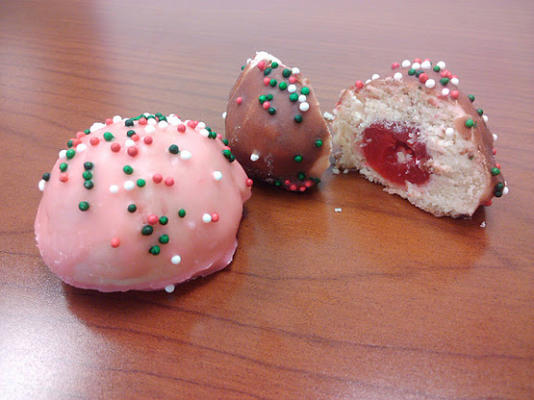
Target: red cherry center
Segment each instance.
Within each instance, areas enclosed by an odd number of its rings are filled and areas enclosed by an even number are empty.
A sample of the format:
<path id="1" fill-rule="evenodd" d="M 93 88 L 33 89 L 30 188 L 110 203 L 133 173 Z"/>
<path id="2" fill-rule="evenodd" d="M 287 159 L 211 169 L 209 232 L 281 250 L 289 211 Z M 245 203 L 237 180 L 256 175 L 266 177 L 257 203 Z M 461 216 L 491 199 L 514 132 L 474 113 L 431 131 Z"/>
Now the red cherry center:
<path id="1" fill-rule="evenodd" d="M 425 162 L 430 158 L 426 150 L 426 145 L 418 140 L 420 134 L 419 129 L 402 122 L 379 121 L 374 123 L 364 130 L 362 143 L 360 145 L 368 164 L 386 180 L 399 185 L 404 185 L 408 182 L 419 185 L 425 184 L 429 180 L 430 174 Z"/>

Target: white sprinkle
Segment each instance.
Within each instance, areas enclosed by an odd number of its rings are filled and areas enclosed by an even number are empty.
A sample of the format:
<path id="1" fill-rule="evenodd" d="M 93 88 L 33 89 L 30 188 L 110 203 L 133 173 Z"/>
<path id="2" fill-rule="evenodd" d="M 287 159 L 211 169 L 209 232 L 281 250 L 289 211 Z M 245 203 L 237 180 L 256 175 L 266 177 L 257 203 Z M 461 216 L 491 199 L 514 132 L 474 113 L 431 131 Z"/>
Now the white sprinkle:
<path id="1" fill-rule="evenodd" d="M 448 96 L 450 92 L 451 91 L 447 88 L 443 88 L 441 92 L 443 96 Z"/>
<path id="2" fill-rule="evenodd" d="M 157 123 L 156 119 L 154 118 L 150 118 L 147 120 L 147 124 L 150 126 L 156 125 Z"/>
<path id="3" fill-rule="evenodd" d="M 201 129 L 199 132 L 201 136 L 202 135 L 204 137 L 208 137 L 209 135 L 209 131 L 205 129 Z"/>
<path id="4" fill-rule="evenodd" d="M 307 101 L 307 97 L 305 95 L 301 94 L 300 96 L 299 94 L 298 101 L 302 103 L 302 102 L 306 102 Z"/>
<path id="5" fill-rule="evenodd" d="M 439 61 L 436 65 L 441 69 L 439 70 L 446 68 L 446 63 L 444 61 Z"/>
<path id="6" fill-rule="evenodd" d="M 109 187 L 109 191 L 112 193 L 116 193 L 120 190 L 119 189 L 117 185 L 112 185 Z"/>
<path id="7" fill-rule="evenodd" d="M 117 115 L 113 117 L 112 121 L 115 123 L 120 122 L 122 120 L 121 116 Z"/>
<path id="8" fill-rule="evenodd" d="M 336 167 L 333 167 L 332 169 L 332 173 L 336 175 L 340 174 L 340 170 Z"/>
<path id="9" fill-rule="evenodd" d="M 426 60 L 421 64 L 421 68 L 425 69 L 429 69 L 431 68 L 431 64 L 430 61 Z"/>
<path id="10" fill-rule="evenodd" d="M 482 114 L 482 117 L 485 123 L 486 122 L 487 124 L 488 120 L 488 117 L 485 113 L 483 116 Z"/>
<path id="11" fill-rule="evenodd" d="M 43 179 L 41 179 L 38 184 L 38 187 L 41 192 L 44 191 L 45 185 L 46 185 L 46 181 Z"/>
<path id="12" fill-rule="evenodd" d="M 410 66 L 411 64 L 410 60 L 406 59 L 403 61 L 402 62 L 401 66 L 404 68 L 406 68 Z"/>
<path id="13" fill-rule="evenodd" d="M 300 102 L 299 109 L 300 111 L 304 112 L 308 111 L 310 106 L 309 105 L 307 102 L 302 102 L 301 104 Z"/>
<path id="14" fill-rule="evenodd" d="M 161 120 L 163 121 L 159 121 L 158 123 L 158 127 L 161 128 L 165 128 L 169 125 L 167 121 Z"/>
<path id="15" fill-rule="evenodd" d="M 130 147 L 135 145 L 135 142 L 131 139 L 126 139 L 125 143 L 125 147 Z"/>
<path id="16" fill-rule="evenodd" d="M 380 77 L 380 75 L 375 73 L 375 74 L 372 75 L 371 79 L 374 80 L 379 79 Z"/>
<path id="17" fill-rule="evenodd" d="M 171 258 L 171 262 L 176 265 L 180 263 L 181 262 L 181 258 L 180 255 L 177 254 L 175 255 Z"/>
<path id="18" fill-rule="evenodd" d="M 393 77 L 396 81 L 398 81 L 402 80 L 402 78 L 403 76 L 401 72 L 396 72 Z"/>
<path id="19" fill-rule="evenodd" d="M 168 121 L 171 126 L 175 126 L 179 125 L 181 121 L 180 120 L 177 116 L 173 115 L 171 115 L 168 117 Z"/>
<path id="20" fill-rule="evenodd" d="M 289 86 L 288 84 L 287 91 L 290 93 L 292 93 L 296 91 L 297 90 L 296 85 L 292 84 L 290 84 Z"/>
<path id="21" fill-rule="evenodd" d="M 332 121 L 334 120 L 334 115 L 328 112 L 324 112 L 323 117 L 325 120 Z"/>
<path id="22" fill-rule="evenodd" d="M 451 84 L 452 84 L 456 86 L 459 84 L 459 79 L 457 78 L 453 78 L 450 80 Z"/>
<path id="23" fill-rule="evenodd" d="M 300 69 L 298 67 L 294 67 L 293 69 L 292 67 L 292 74 L 298 74 L 300 73 Z"/>
<path id="24" fill-rule="evenodd" d="M 212 219 L 211 215 L 207 213 L 204 213 L 202 217 L 202 221 L 205 223 L 210 223 Z"/>
<path id="25" fill-rule="evenodd" d="M 92 133 L 106 126 L 104 123 L 96 122 L 95 123 L 94 122 L 90 128 L 90 132 Z"/>
<path id="26" fill-rule="evenodd" d="M 503 190 L 503 195 L 507 195 L 509 192 L 509 190 L 508 186 L 505 186 Z"/>
<path id="27" fill-rule="evenodd" d="M 416 62 L 414 62 L 411 67 L 413 69 L 419 69 L 421 68 L 421 64 Z"/>
<path id="28" fill-rule="evenodd" d="M 349 173 L 349 169 L 345 169 L 344 171 L 343 169 L 343 174 L 348 174 Z"/>
<path id="29" fill-rule="evenodd" d="M 124 182 L 123 186 L 125 190 L 129 191 L 134 189 L 135 187 L 135 183 L 133 181 L 129 180 L 128 180 Z"/>
<path id="30" fill-rule="evenodd" d="M 187 150 L 182 150 L 180 153 L 180 158 L 183 160 L 188 160 L 192 157 L 192 153 Z"/>
<path id="31" fill-rule="evenodd" d="M 498 138 L 498 135 L 497 134 L 493 134 L 493 138 L 494 142 L 496 142 Z"/>
<path id="32" fill-rule="evenodd" d="M 61 150 L 59 153 L 59 158 L 64 159 L 66 158 L 66 150 Z"/>
<path id="33" fill-rule="evenodd" d="M 486 223 L 487 222 L 483 221 L 482 222 L 480 225 L 481 228 L 485 228 L 486 227 Z"/>
<path id="34" fill-rule="evenodd" d="M 153 125 L 147 125 L 144 129 L 146 134 L 152 133 L 156 130 L 155 129 Z M 149 121 L 152 120 L 151 118 Z"/>
<path id="35" fill-rule="evenodd" d="M 197 125 L 198 128 L 200 129 L 204 129 L 206 126 L 207 125 L 203 122 L 199 122 Z"/>
<path id="36" fill-rule="evenodd" d="M 435 86 L 435 80 L 433 79 L 429 79 L 425 82 L 425 86 L 428 88 L 434 88 Z"/>
<path id="37" fill-rule="evenodd" d="M 87 148 L 86 144 L 82 143 L 78 145 L 77 144 L 76 150 L 79 154 L 80 153 L 86 150 Z"/>
<path id="38" fill-rule="evenodd" d="M 151 114 L 147 112 L 146 111 L 143 115 L 146 117 L 150 116 Z"/>
<path id="39" fill-rule="evenodd" d="M 445 132 L 447 136 L 447 137 L 451 138 L 454 134 L 454 129 L 450 127 L 448 128 L 447 128 Z"/>
<path id="40" fill-rule="evenodd" d="M 260 158 L 258 153 L 255 152 L 250 155 L 250 160 L 254 162 L 258 160 Z"/>
<path id="41" fill-rule="evenodd" d="M 369 84 L 371 81 L 371 79 L 369 79 L 365 81 L 365 84 Z"/>
<path id="42" fill-rule="evenodd" d="M 227 113 L 228 112 L 223 112 L 222 114 L 222 118 L 225 119 L 226 119 Z"/>
<path id="43" fill-rule="evenodd" d="M 334 208 L 334 211 L 337 213 L 341 213 L 342 212 L 342 208 Z"/>
<path id="44" fill-rule="evenodd" d="M 170 294 L 171 293 L 173 293 L 175 289 L 175 286 L 173 285 L 169 285 L 165 287 L 165 291 Z"/>
<path id="45" fill-rule="evenodd" d="M 214 178 L 216 181 L 220 181 L 222 179 L 223 175 L 221 171 L 214 171 L 212 174 Z"/>

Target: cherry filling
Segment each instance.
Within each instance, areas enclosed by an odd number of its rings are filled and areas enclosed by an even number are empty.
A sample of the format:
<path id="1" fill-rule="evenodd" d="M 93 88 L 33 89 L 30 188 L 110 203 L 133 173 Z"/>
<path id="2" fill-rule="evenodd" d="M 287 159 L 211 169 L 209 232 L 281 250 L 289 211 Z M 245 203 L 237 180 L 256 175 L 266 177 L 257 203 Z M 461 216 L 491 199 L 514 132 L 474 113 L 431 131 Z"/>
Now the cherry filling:
<path id="1" fill-rule="evenodd" d="M 372 124 L 363 131 L 363 140 L 360 145 L 369 166 L 390 182 L 400 185 L 405 185 L 406 181 L 419 185 L 426 183 L 429 179 L 430 173 L 426 166 L 426 161 L 430 158 L 426 150 L 426 145 L 418 140 L 419 130 L 415 127 L 399 122 L 380 121 Z"/>

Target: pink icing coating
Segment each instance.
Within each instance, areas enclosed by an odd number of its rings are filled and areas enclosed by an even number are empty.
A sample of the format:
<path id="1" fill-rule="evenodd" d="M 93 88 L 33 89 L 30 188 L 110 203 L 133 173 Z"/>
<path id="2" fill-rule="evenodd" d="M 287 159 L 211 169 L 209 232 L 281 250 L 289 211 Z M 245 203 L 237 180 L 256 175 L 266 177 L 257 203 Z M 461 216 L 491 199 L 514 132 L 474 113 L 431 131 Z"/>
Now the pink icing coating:
<path id="1" fill-rule="evenodd" d="M 146 127 L 136 122 L 133 127 L 126 127 L 123 121 L 109 125 L 81 138 L 83 151 L 77 151 L 73 159 L 58 159 L 52 170 L 40 203 L 35 222 L 36 239 L 42 258 L 52 271 L 67 283 L 77 287 L 102 291 L 155 290 L 199 276 L 204 276 L 222 269 L 231 262 L 237 246 L 236 236 L 242 215 L 243 204 L 251 195 L 250 182 L 238 161 L 231 162 L 221 153 L 225 147 L 221 140 L 205 137 L 206 132 L 201 126 L 187 127 L 183 133 L 177 129 L 177 124 L 188 124 L 172 117 L 168 126 L 153 125 L 155 132 L 146 133 Z M 152 235 L 142 235 L 141 230 L 148 222 L 150 215 L 168 217 L 168 224 L 154 223 Z M 94 164 L 92 170 L 94 187 L 89 190 L 83 186 L 84 164 L 87 160 Z M 130 130 L 135 130 L 140 139 L 134 143 L 138 153 L 134 156 L 128 155 L 128 144 L 132 144 L 126 133 Z M 68 181 L 61 182 L 59 164 L 67 162 Z M 78 204 L 86 200 L 89 204 L 88 211 L 80 211 Z M 158 255 L 150 254 L 149 249 L 156 244 L 161 249 Z M 159 243 L 158 238 L 166 233 L 170 240 L 165 244 Z M 173 155 L 168 148 L 175 143 L 181 151 Z M 115 138 L 109 142 L 104 139 L 104 132 L 111 132 Z M 126 164 L 134 169 L 130 176 L 122 171 Z M 204 222 L 205 214 L 212 216 L 216 214 L 215 221 Z M 100 138 L 100 142 L 96 146 L 89 144 L 92 137 Z M 140 178 L 146 181 L 145 187 L 138 187 L 135 182 Z M 113 142 L 121 145 L 117 153 L 110 149 Z M 133 213 L 128 211 L 128 204 L 135 204 L 138 209 Z M 150 144 L 145 143 L 144 136 L 153 137 Z M 183 208 L 187 214 L 182 218 L 177 214 Z M 119 188 L 115 194 L 109 189 L 115 185 Z M 163 179 L 152 179 L 158 173 Z"/>

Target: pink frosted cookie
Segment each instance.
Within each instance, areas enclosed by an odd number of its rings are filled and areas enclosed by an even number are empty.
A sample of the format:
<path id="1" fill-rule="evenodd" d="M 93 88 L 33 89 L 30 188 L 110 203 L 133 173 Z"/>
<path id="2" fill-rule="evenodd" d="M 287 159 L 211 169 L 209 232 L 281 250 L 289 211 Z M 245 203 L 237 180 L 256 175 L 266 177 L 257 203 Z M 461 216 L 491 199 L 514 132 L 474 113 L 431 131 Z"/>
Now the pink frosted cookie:
<path id="1" fill-rule="evenodd" d="M 61 150 L 51 173 L 44 174 L 39 186 L 43 193 L 35 221 L 36 240 L 43 259 L 52 271 L 67 283 L 77 287 L 107 292 L 112 291 L 174 289 L 174 284 L 218 271 L 230 263 L 237 246 L 236 236 L 242 215 L 243 204 L 250 196 L 252 183 L 221 138 L 202 122 L 183 120 L 172 114 L 166 117 L 158 113 L 156 115 L 144 114 L 132 119 L 113 118 L 96 124 L 69 141 L 67 150 Z"/>

